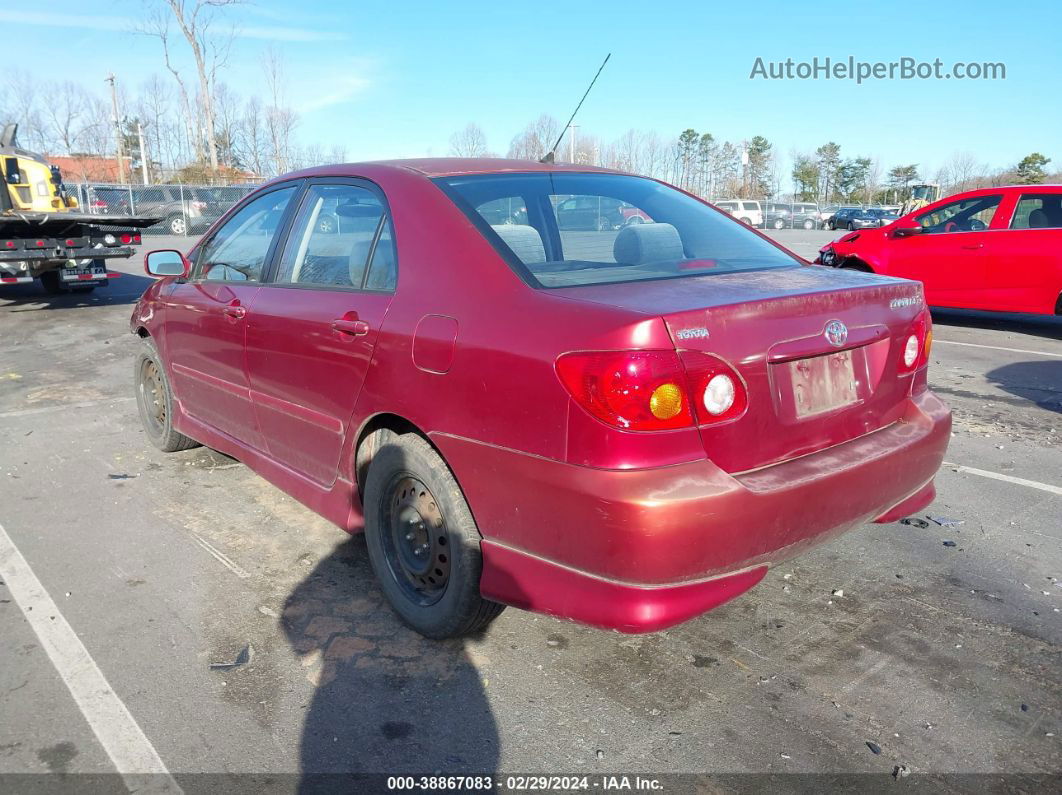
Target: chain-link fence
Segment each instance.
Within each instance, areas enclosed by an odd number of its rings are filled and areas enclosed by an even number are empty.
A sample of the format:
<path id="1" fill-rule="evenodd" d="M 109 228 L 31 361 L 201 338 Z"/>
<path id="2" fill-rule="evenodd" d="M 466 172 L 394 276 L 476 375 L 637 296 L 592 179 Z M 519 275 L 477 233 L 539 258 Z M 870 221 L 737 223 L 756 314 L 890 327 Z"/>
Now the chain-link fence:
<path id="1" fill-rule="evenodd" d="M 198 235 L 236 203 L 256 188 L 256 184 L 225 185 L 221 186 L 177 184 L 147 185 L 128 185 L 81 183 L 67 183 L 66 188 L 78 201 L 81 208 L 89 213 L 103 215 L 123 215 L 156 216 L 162 219 L 159 223 L 144 230 L 147 235 Z"/>

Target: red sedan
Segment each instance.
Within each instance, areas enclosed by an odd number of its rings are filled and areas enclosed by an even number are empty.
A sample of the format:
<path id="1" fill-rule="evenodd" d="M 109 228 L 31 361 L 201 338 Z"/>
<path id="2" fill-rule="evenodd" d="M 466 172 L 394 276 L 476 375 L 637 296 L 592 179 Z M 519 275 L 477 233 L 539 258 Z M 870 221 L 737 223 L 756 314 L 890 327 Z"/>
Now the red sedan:
<path id="1" fill-rule="evenodd" d="M 817 263 L 919 280 L 923 283 L 927 302 L 933 306 L 1044 314 L 1062 314 L 1062 185 L 1029 185 L 981 189 L 951 196 L 905 216 L 883 228 L 850 233 L 821 249 Z"/>
<path id="2" fill-rule="evenodd" d="M 931 324 L 918 283 L 811 266 L 709 205 L 661 182 L 616 172 L 503 160 L 420 160 L 318 168 L 281 177 L 242 200 L 184 257 L 176 251 L 151 252 L 147 272 L 160 277 L 137 303 L 130 326 L 144 341 L 135 366 L 137 399 L 147 436 L 162 450 L 176 451 L 202 443 L 236 457 L 282 489 L 349 532 L 365 531 L 370 560 L 391 605 L 411 626 L 429 637 L 451 637 L 483 628 L 506 604 L 629 632 L 657 630 L 690 619 L 752 588 L 772 565 L 867 520 L 892 521 L 929 504 L 949 436 L 950 410 L 926 388 Z M 640 210 L 645 222 L 606 229 L 564 229 L 555 209 L 570 197 L 623 201 Z M 316 222 L 325 212 L 338 222 L 326 228 Z M 527 208 L 515 221 L 505 207 Z"/>

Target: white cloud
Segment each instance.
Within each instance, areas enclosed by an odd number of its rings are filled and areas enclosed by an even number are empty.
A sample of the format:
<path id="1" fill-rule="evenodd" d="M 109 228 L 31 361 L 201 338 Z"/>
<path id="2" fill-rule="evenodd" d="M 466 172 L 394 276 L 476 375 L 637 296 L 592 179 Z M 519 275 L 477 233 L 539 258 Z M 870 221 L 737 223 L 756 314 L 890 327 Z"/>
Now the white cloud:
<path id="1" fill-rule="evenodd" d="M 0 22 L 9 22 L 23 25 L 109 31 L 113 32 L 132 31 L 138 26 L 139 20 L 129 17 L 69 14 L 48 12 L 0 10 Z M 236 36 L 256 39 L 295 42 L 339 41 L 347 38 L 346 34 L 333 31 L 322 31 L 286 26 L 236 26 Z"/>

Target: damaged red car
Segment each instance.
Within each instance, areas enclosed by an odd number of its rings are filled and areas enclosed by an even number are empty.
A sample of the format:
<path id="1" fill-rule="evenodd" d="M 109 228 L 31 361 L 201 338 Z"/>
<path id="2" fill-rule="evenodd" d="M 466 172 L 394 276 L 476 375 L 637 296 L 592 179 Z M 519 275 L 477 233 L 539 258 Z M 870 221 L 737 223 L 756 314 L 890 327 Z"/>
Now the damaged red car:
<path id="1" fill-rule="evenodd" d="M 927 387 L 931 322 L 917 282 L 811 266 L 705 202 L 658 181 L 606 170 L 515 161 L 441 159 L 324 167 L 283 176 L 249 195 L 215 225 L 187 256 L 168 250 L 146 255 L 146 269 L 159 278 L 138 301 L 130 326 L 143 342 L 135 363 L 136 396 L 147 437 L 164 451 L 204 444 L 235 457 L 348 532 L 363 532 L 380 587 L 398 614 L 421 634 L 439 638 L 479 631 L 508 604 L 628 633 L 659 630 L 693 618 L 752 588 L 772 565 L 867 521 L 889 522 L 927 506 L 949 437 L 950 411 Z M 558 222 L 558 208 L 573 197 L 581 207 L 631 205 L 644 222 L 624 225 Z"/>
<path id="2" fill-rule="evenodd" d="M 930 306 L 1041 314 L 1062 314 L 1062 185 L 1026 185 L 980 189 L 953 195 L 911 213 L 882 228 L 852 232 L 821 248 L 817 264 L 852 269 L 922 281 L 926 298 Z"/>

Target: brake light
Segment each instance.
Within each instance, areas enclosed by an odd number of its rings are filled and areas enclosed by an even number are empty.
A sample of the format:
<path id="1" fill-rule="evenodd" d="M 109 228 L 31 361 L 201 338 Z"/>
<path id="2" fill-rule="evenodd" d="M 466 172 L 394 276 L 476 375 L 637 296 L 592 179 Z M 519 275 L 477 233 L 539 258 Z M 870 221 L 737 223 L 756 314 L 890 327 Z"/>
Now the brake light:
<path id="1" fill-rule="evenodd" d="M 668 430 L 694 426 L 693 416 L 685 385 L 685 372 L 675 351 L 652 350 L 648 351 L 580 352 L 561 355 L 556 362 L 556 370 L 563 385 L 580 406 L 608 425 L 624 430 L 645 431 Z"/>
<path id="2" fill-rule="evenodd" d="M 133 240 L 132 235 L 128 233 L 124 233 L 120 235 L 120 242 L 123 244 L 130 244 Z"/>
<path id="3" fill-rule="evenodd" d="M 900 373 L 907 373 L 927 365 L 932 344 L 932 323 L 930 314 L 928 310 L 923 310 L 915 320 L 904 339 L 900 354 L 899 369 Z"/>
<path id="4" fill-rule="evenodd" d="M 557 361 L 556 368 L 563 385 L 581 407 L 610 426 L 625 430 L 642 431 L 670 430 L 731 420 L 744 413 L 748 402 L 747 391 L 739 375 L 725 362 L 712 355 L 690 351 L 683 352 L 682 357 L 675 351 L 652 350 L 648 351 L 581 352 L 562 355 Z"/>

